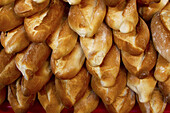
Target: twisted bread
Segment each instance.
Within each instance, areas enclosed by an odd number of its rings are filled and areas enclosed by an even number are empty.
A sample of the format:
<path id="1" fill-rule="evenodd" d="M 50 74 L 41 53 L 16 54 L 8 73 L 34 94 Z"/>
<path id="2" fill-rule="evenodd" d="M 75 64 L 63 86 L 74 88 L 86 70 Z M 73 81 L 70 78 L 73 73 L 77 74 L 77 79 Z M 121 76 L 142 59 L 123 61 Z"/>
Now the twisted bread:
<path id="1" fill-rule="evenodd" d="M 24 26 L 28 36 L 29 40 L 33 42 L 44 42 L 47 38 L 54 30 L 57 27 L 61 20 L 64 12 L 65 5 L 59 0 L 52 0 L 49 7 L 40 12 L 36 13 L 36 14 L 29 17 L 25 18 L 24 22 Z"/>
<path id="2" fill-rule="evenodd" d="M 0 6 L 8 5 L 9 4 L 14 2 L 16 0 L 1 0 L 0 2 Z"/>
<path id="3" fill-rule="evenodd" d="M 51 0 L 16 0 L 14 8 L 15 13 L 19 16 L 22 17 L 27 17 L 32 15 L 36 13 L 41 11 L 47 7 L 50 1 Z"/>
<path id="4" fill-rule="evenodd" d="M 106 12 L 106 7 L 103 0 L 83 0 L 77 5 L 71 6 L 70 9 L 68 17 L 68 22 L 71 28 L 72 29 L 78 34 L 82 37 L 92 37 L 97 31 L 104 19 Z"/>
<path id="5" fill-rule="evenodd" d="M 7 31 L 11 30 L 16 27 L 22 24 L 24 19 L 16 15 L 13 9 L 14 5 L 14 3 L 10 3 L 10 4 L 0 7 L 0 31 Z"/>
<path id="6" fill-rule="evenodd" d="M 138 0 L 136 1 L 140 4 L 144 4 L 147 5 L 152 3 L 153 2 L 158 2 L 160 0 Z"/>
<path id="7" fill-rule="evenodd" d="M 6 89 L 6 87 L 4 87 L 0 89 L 0 105 L 4 102 L 6 98 L 6 92 L 7 94 Z"/>
<path id="8" fill-rule="evenodd" d="M 82 1 L 80 0 L 62 0 L 66 2 L 67 2 L 71 5 L 75 5 L 80 3 Z"/>
<path id="9" fill-rule="evenodd" d="M 29 40 L 27 38 L 26 33 L 24 28 L 25 27 L 21 25 L 21 26 L 18 27 L 12 30 L 7 33 L 3 32 L 1 34 L 1 43 L 4 48 L 5 48 L 5 52 L 9 54 L 16 53 L 21 51 L 29 45 Z"/>
<path id="10" fill-rule="evenodd" d="M 121 93 L 112 104 L 109 105 L 105 104 L 105 106 L 109 113 L 126 113 L 130 112 L 133 107 L 134 107 L 135 103 L 135 93 L 127 87 L 125 87 L 123 91 Z"/>
<path id="11" fill-rule="evenodd" d="M 35 72 L 37 72 L 39 69 L 47 59 L 49 56 L 51 51 L 49 47 L 48 47 L 46 43 L 31 43 L 26 50 L 20 53 L 18 53 L 15 59 L 15 62 L 17 67 L 21 72 L 25 79 L 28 80 L 32 78 Z"/>
<path id="12" fill-rule="evenodd" d="M 126 1 L 124 0 L 104 0 L 106 5 L 111 7 L 115 7 L 117 4 L 121 4 L 119 3 Z"/>
<path id="13" fill-rule="evenodd" d="M 58 92 L 56 90 L 54 79 L 51 79 L 38 93 L 38 99 L 43 107 L 47 113 L 60 113 L 64 107 L 59 98 L 57 94 Z"/>
<path id="14" fill-rule="evenodd" d="M 20 77 L 17 81 L 16 79 L 16 82 L 14 82 L 8 86 L 8 100 L 13 109 L 15 113 L 26 113 L 30 107 L 31 106 L 33 105 L 36 97 L 36 95 L 24 96 L 21 90 L 21 79 Z"/>
<path id="15" fill-rule="evenodd" d="M 88 87 L 90 80 L 90 76 L 86 69 L 83 66 L 82 68 L 79 72 L 74 78 L 65 80 L 60 80 L 57 78 L 55 78 L 55 82 L 56 90 L 58 93 L 59 97 L 61 100 L 61 101 L 66 108 L 69 108 L 73 106 L 85 93 Z"/>

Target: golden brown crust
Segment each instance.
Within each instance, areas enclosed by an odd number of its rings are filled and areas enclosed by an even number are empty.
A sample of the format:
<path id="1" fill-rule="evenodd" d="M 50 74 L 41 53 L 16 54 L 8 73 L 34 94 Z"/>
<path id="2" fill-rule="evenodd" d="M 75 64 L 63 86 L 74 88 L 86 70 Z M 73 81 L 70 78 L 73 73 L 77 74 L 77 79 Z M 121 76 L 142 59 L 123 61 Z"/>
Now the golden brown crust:
<path id="1" fill-rule="evenodd" d="M 102 63 L 104 58 L 110 49 L 112 45 L 112 33 L 109 27 L 103 23 L 101 25 L 94 36 L 92 37 L 80 37 L 80 39 L 81 45 L 87 59 L 91 66 L 98 66 Z"/>
<path id="2" fill-rule="evenodd" d="M 166 99 L 167 102 L 170 103 L 170 77 L 164 82 L 158 82 L 158 86 L 160 89 L 160 90 Z"/>
<path id="3" fill-rule="evenodd" d="M 80 0 L 62 0 L 66 2 L 67 2 L 71 5 L 75 5 L 80 3 L 82 1 Z"/>
<path id="4" fill-rule="evenodd" d="M 143 5 L 143 4 L 147 5 L 154 2 L 158 2 L 160 0 L 137 0 L 138 3 Z"/>
<path id="5" fill-rule="evenodd" d="M 93 89 L 88 88 L 85 93 L 83 97 L 74 105 L 74 113 L 90 113 L 96 109 L 98 105 L 99 101 L 99 97 L 91 90 Z"/>
<path id="6" fill-rule="evenodd" d="M 120 49 L 127 52 L 132 55 L 139 55 L 146 49 L 148 42 L 149 44 L 150 35 L 149 30 L 147 25 L 141 17 L 136 27 L 136 29 L 133 29 L 135 30 L 129 33 L 122 33 L 119 31 L 113 30 L 114 37 L 114 41 L 118 47 Z"/>
<path id="7" fill-rule="evenodd" d="M 130 112 L 133 107 L 134 107 L 136 99 L 135 101 L 135 93 L 127 87 L 125 87 L 123 91 L 121 93 L 112 104 L 109 105 L 105 104 L 105 106 L 108 112 L 111 113 L 126 113 Z"/>
<path id="8" fill-rule="evenodd" d="M 86 90 L 87 90 L 90 80 L 90 76 L 86 69 L 83 66 L 82 69 L 80 71 L 74 78 L 66 80 L 60 80 L 56 78 L 55 77 L 55 81 L 56 91 L 57 91 L 60 98 L 63 104 L 66 108 L 70 108 L 71 107 L 84 95 Z"/>
<path id="9" fill-rule="evenodd" d="M 1 43 L 4 48 L 5 48 L 5 52 L 9 54 L 16 53 L 21 51 L 28 46 L 30 41 L 27 39 L 27 36 L 23 25 L 20 26 L 6 33 L 4 32 L 1 33 Z"/>
<path id="10" fill-rule="evenodd" d="M 151 18 L 152 20 L 153 15 L 157 12 L 163 9 L 168 2 L 170 0 L 161 0 L 158 2 L 152 2 L 148 5 L 150 6 L 143 6 L 139 7 L 139 12 L 141 16 L 142 16 L 144 20 L 149 21 Z"/>
<path id="11" fill-rule="evenodd" d="M 137 56 L 130 55 L 130 54 L 124 51 L 121 51 L 122 55 L 122 60 L 127 70 L 131 73 L 139 78 L 144 78 L 148 76 L 150 71 L 152 70 L 156 63 L 157 58 L 157 54 L 155 50 L 151 41 L 149 42 L 151 43 L 149 43 L 147 48 L 146 49 L 141 55 Z"/>
<path id="12" fill-rule="evenodd" d="M 58 59 L 67 55 L 72 51 L 76 44 L 78 36 L 69 26 L 68 24 L 68 20 L 66 19 L 65 21 L 63 18 L 63 21 L 50 37 L 48 37 L 47 41 L 48 45 L 52 48 L 53 52 L 52 53 L 52 57 L 57 60 Z"/>
<path id="13" fill-rule="evenodd" d="M 65 56 L 60 58 L 61 59 L 55 60 L 52 56 L 51 59 L 51 65 L 52 71 L 57 78 L 64 79 L 70 79 L 74 77 L 80 70 L 83 65 L 85 60 L 85 56 L 81 47 L 79 43 L 77 42 L 73 50 L 69 54 Z"/>
<path id="14" fill-rule="evenodd" d="M 153 76 L 153 72 L 150 72 L 148 76 L 146 78 L 142 79 L 137 78 L 137 77 L 132 74 L 128 73 L 127 82 L 127 86 L 135 92 L 139 97 L 139 101 L 143 103 L 146 102 L 148 102 L 151 98 L 151 96 L 155 87 L 157 82 L 154 78 Z"/>
<path id="15" fill-rule="evenodd" d="M 41 11 L 47 7 L 50 1 L 51 0 L 20 0 L 16 0 L 14 8 L 15 13 L 19 16 L 22 17 L 27 17 L 32 15 L 36 13 Z M 41 2 L 39 3 L 38 1 L 39 1 Z"/>
<path id="16" fill-rule="evenodd" d="M 6 87 L 2 87 L 4 88 L 0 89 L 0 105 L 4 102 L 6 98 L 6 92 L 7 94 L 6 89 Z"/>
<path id="17" fill-rule="evenodd" d="M 126 1 L 126 0 L 122 2 L 121 2 L 115 7 L 108 7 L 108 11 L 106 17 L 106 23 L 114 30 L 119 30 L 123 33 L 128 33 L 134 30 L 138 22 L 138 15 L 137 11 L 136 0 L 130 0 Z"/>
<path id="18" fill-rule="evenodd" d="M 152 94 L 151 99 L 149 102 L 143 103 L 140 102 L 138 97 L 137 95 L 137 100 L 141 111 L 143 112 L 141 113 L 163 113 L 165 109 L 167 104 L 164 97 L 162 95 L 159 90 L 160 89 L 155 89 Z"/>
<path id="19" fill-rule="evenodd" d="M 52 0 L 49 7 L 40 12 L 39 12 L 32 16 L 25 18 L 24 22 L 24 26 L 28 36 L 29 40 L 31 40 L 33 42 L 44 42 L 51 33 L 53 32 L 60 22 L 64 13 L 64 10 L 65 6 L 62 1 L 58 0 Z"/>
<path id="20" fill-rule="evenodd" d="M 16 0 L 0 0 L 0 6 L 8 5 L 9 4 L 14 2 Z"/>
<path id="21" fill-rule="evenodd" d="M 64 107 L 59 98 L 57 94 L 58 92 L 56 90 L 54 79 L 51 79 L 38 93 L 38 99 L 43 107 L 47 113 L 60 113 Z"/>
<path id="22" fill-rule="evenodd" d="M 22 24 L 23 22 L 23 18 L 20 17 L 16 15 L 13 9 L 14 5 L 14 3 L 13 3 L 0 7 L 0 31 L 7 31 L 11 30 L 16 27 Z"/>
<path id="23" fill-rule="evenodd" d="M 89 62 L 86 59 L 86 65 L 87 69 L 93 76 L 98 77 L 99 80 L 100 78 L 100 83 L 101 83 L 103 87 L 110 87 L 114 85 L 116 81 L 117 76 L 119 72 L 120 66 L 120 52 L 115 45 L 113 45 L 105 57 L 101 65 L 99 66 L 94 66 L 96 67 L 91 66 Z"/>
<path id="24" fill-rule="evenodd" d="M 49 56 L 51 52 L 51 51 L 47 44 L 45 43 L 31 43 L 26 50 L 21 53 L 18 53 L 15 59 L 15 62 L 17 67 L 21 72 L 26 80 L 28 80 L 32 78 L 35 72 L 39 70 L 39 69 L 47 59 Z"/>
<path id="25" fill-rule="evenodd" d="M 125 1 L 126 0 L 104 0 L 106 5 L 112 7 L 114 7 L 118 4 Z"/>
<path id="26" fill-rule="evenodd" d="M 111 87 L 107 88 L 103 87 L 100 82 L 100 81 L 97 77 L 93 76 L 92 77 L 91 84 L 92 88 L 96 94 L 100 97 L 105 104 L 112 104 L 114 102 L 118 95 L 120 95 L 124 88 L 125 88 L 126 84 L 126 71 L 125 69 L 121 67 L 119 71 L 119 73 L 116 79 L 115 85 Z"/>
<path id="27" fill-rule="evenodd" d="M 157 78 L 155 79 L 161 82 L 163 82 L 167 80 L 170 76 L 170 63 L 159 54 L 157 61 L 156 68 L 154 73 L 154 77 Z"/>
<path id="28" fill-rule="evenodd" d="M 152 21 L 151 22 L 151 27 L 152 37 L 155 48 L 159 53 L 162 56 L 169 62 L 170 62 L 170 38 L 169 39 L 170 35 L 170 32 L 162 22 L 160 17 L 160 13 L 156 13 L 153 17 Z"/>
<path id="29" fill-rule="evenodd" d="M 28 96 L 27 97 L 22 94 L 21 87 L 21 78 L 20 78 L 15 82 L 13 83 L 8 86 L 8 100 L 13 109 L 15 113 L 26 113 L 28 111 L 29 107 L 33 105 L 36 97 L 36 95 L 32 95 Z"/>
<path id="30" fill-rule="evenodd" d="M 21 89 L 24 95 L 27 96 L 32 95 L 30 94 L 35 94 L 39 91 L 40 91 L 43 86 L 49 81 L 52 75 L 52 73 L 50 68 L 50 64 L 47 60 L 41 67 L 33 76 L 34 77 L 29 80 L 27 80 L 23 77 L 22 76 L 21 85 Z"/>
<path id="31" fill-rule="evenodd" d="M 71 28 L 78 34 L 82 37 L 92 37 L 97 31 L 103 21 L 104 18 L 106 13 L 106 7 L 103 0 L 83 0 L 77 5 L 71 6 L 70 9 L 68 17 L 68 21 Z"/>

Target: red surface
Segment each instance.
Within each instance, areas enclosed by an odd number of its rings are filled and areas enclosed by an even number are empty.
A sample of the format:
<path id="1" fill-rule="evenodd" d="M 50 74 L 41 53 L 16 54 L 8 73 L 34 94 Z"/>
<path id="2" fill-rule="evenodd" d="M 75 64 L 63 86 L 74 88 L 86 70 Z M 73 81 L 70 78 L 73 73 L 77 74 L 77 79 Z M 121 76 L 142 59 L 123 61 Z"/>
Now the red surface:
<path id="1" fill-rule="evenodd" d="M 34 105 L 34 106 L 29 109 L 28 113 L 45 113 L 45 111 L 42 107 L 38 101 L 36 101 Z M 14 113 L 11 107 L 7 101 L 6 101 L 1 105 L 0 106 L 0 113 Z M 105 108 L 102 102 L 100 102 L 97 108 L 91 113 L 108 113 Z M 135 105 L 135 106 L 131 111 L 130 113 L 141 113 L 141 112 L 138 105 Z M 69 108 L 71 109 L 65 109 L 60 113 L 73 113 L 73 108 Z M 170 105 L 169 103 L 166 107 L 165 112 L 163 113 L 170 113 Z"/>

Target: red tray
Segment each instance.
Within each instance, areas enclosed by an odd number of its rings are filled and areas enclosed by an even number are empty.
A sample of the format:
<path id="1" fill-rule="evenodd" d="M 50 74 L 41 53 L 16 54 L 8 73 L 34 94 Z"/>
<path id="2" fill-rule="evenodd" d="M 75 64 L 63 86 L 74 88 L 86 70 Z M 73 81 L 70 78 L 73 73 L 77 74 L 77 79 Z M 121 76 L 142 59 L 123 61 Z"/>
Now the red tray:
<path id="1" fill-rule="evenodd" d="M 45 113 L 45 111 L 42 107 L 38 101 L 37 100 L 34 104 L 34 106 L 29 109 L 28 113 Z M 5 101 L 1 106 L 0 104 L 0 113 L 14 113 L 14 112 L 8 102 L 9 101 Z M 104 106 L 102 102 L 100 101 L 99 105 L 98 106 L 92 113 L 108 113 Z M 136 104 L 133 109 L 132 109 L 130 113 L 141 113 L 141 112 L 138 105 Z M 60 113 L 73 113 L 73 108 L 69 108 L 71 109 L 65 109 Z M 170 105 L 169 103 L 166 107 L 165 111 L 163 112 L 166 113 L 170 113 Z"/>

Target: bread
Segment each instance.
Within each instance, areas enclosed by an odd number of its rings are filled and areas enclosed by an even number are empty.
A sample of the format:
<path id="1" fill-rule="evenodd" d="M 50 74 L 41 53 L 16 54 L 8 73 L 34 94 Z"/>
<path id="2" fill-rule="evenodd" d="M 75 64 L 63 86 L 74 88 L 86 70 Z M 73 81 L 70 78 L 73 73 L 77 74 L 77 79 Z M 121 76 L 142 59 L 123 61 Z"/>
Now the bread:
<path id="1" fill-rule="evenodd" d="M 80 3 L 82 1 L 80 0 L 62 0 L 66 2 L 67 2 L 71 5 L 75 5 Z"/>
<path id="2" fill-rule="evenodd" d="M 153 76 L 153 72 L 150 72 L 148 76 L 146 78 L 142 79 L 140 79 L 132 74 L 128 73 L 127 82 L 127 86 L 135 92 L 139 97 L 139 101 L 143 103 L 150 101 L 151 97 L 152 94 L 157 82 L 154 78 Z"/>
<path id="3" fill-rule="evenodd" d="M 103 23 L 101 25 L 94 36 L 92 37 L 80 37 L 81 46 L 84 52 L 88 62 L 89 62 L 91 66 L 97 66 L 101 65 L 101 62 L 102 64 L 104 58 L 110 49 L 112 45 L 112 33 L 109 27 L 107 26 Z"/>
<path id="4" fill-rule="evenodd" d="M 0 29 L 0 31 L 7 31 L 11 30 L 16 27 L 22 24 L 24 19 L 16 15 L 13 9 L 14 5 L 14 3 L 10 3 L 10 4 L 0 7 L 0 26 L 1 24 Z"/>
<path id="5" fill-rule="evenodd" d="M 157 58 L 157 54 L 155 50 L 151 41 L 150 42 L 148 45 L 148 46 L 143 53 L 137 56 L 134 56 L 128 53 L 129 52 L 121 51 L 122 55 L 122 60 L 127 70 L 132 74 L 138 77 L 139 78 L 144 78 L 148 76 L 150 71 L 152 70 L 156 63 Z"/>
<path id="6" fill-rule="evenodd" d="M 16 0 L 1 0 L 0 2 L 0 6 L 8 5 L 9 4 L 15 1 Z"/>
<path id="7" fill-rule="evenodd" d="M 28 80 L 32 78 L 35 72 L 37 72 L 39 69 L 47 59 L 49 56 L 51 51 L 49 47 L 48 47 L 46 43 L 31 43 L 26 50 L 20 53 L 18 53 L 15 59 L 15 62 L 17 67 L 21 72 L 25 79 Z"/>
<path id="8" fill-rule="evenodd" d="M 88 88 L 85 93 L 83 97 L 74 105 L 74 113 L 90 113 L 94 111 L 97 107 L 99 102 L 99 97 L 91 90 L 93 89 Z"/>
<path id="9" fill-rule="evenodd" d="M 126 1 L 124 0 L 104 0 L 106 5 L 111 7 L 115 7 L 117 4 L 121 4 L 119 3 Z"/>
<path id="10" fill-rule="evenodd" d="M 166 8 L 162 10 L 160 14 L 159 12 L 154 15 L 152 20 L 151 23 L 151 28 L 153 43 L 155 47 L 155 48 L 159 53 L 162 56 L 169 62 L 170 62 L 170 37 L 169 39 L 170 35 L 170 26 L 169 28 L 170 23 L 168 19 L 169 19 L 168 14 L 169 16 L 168 12 L 169 14 L 168 8 L 170 7 L 170 3 L 167 3 L 169 4 L 165 7 Z"/>
<path id="11" fill-rule="evenodd" d="M 85 60 L 85 56 L 81 47 L 79 43 L 77 42 L 73 50 L 69 54 L 65 56 L 60 58 L 61 59 L 55 60 L 52 56 L 51 59 L 51 65 L 52 71 L 57 78 L 62 79 L 70 79 L 76 76 L 76 75 L 80 70 L 83 65 Z"/>
<path id="12" fill-rule="evenodd" d="M 94 92 L 101 98 L 104 103 L 110 105 L 108 104 L 112 104 L 121 93 L 125 87 L 126 85 L 126 71 L 122 66 L 119 71 L 119 73 L 116 79 L 115 85 L 107 88 L 102 86 L 101 82 L 100 84 L 100 79 L 96 78 L 98 77 L 92 76 L 91 82 L 91 86 Z"/>
<path id="13" fill-rule="evenodd" d="M 125 87 L 123 91 L 121 93 L 112 104 L 109 105 L 105 104 L 105 106 L 108 112 L 111 113 L 126 113 L 130 112 L 133 107 L 134 107 L 136 99 L 135 101 L 135 93 L 127 87 Z"/>
<path id="14" fill-rule="evenodd" d="M 0 53 L 0 84 L 1 84 L 0 86 L 2 86 L 0 89 L 4 86 L 7 85 L 11 84 L 13 82 L 20 76 L 21 76 L 21 74 L 19 70 L 17 68 L 15 64 L 15 56 L 12 54 L 6 54 L 4 49 L 2 49 Z"/>
<path id="15" fill-rule="evenodd" d="M 91 74 L 99 79 L 100 83 L 103 87 L 110 87 L 114 85 L 115 85 L 116 79 L 118 75 L 120 68 L 120 52 L 115 45 L 112 45 L 111 49 L 109 51 L 105 57 L 101 65 L 92 67 L 87 59 L 86 61 L 86 65 L 87 69 Z"/>
<path id="16" fill-rule="evenodd" d="M 52 48 L 53 52 L 52 53 L 52 57 L 57 60 L 58 59 L 67 55 L 72 51 L 76 44 L 78 36 L 73 30 L 69 27 L 68 20 L 63 19 L 61 22 L 61 23 L 58 28 L 54 31 L 54 33 L 49 36 L 47 40 L 48 45 Z"/>
<path id="17" fill-rule="evenodd" d="M 138 22 L 138 15 L 137 11 L 136 0 L 125 0 L 122 2 L 119 3 L 121 4 L 117 4 L 116 7 L 108 7 L 108 11 L 106 17 L 106 22 L 109 26 L 110 27 L 114 30 L 120 30 L 120 32 L 124 33 L 128 33 L 134 30 Z"/>
<path id="18" fill-rule="evenodd" d="M 91 37 L 96 33 L 98 29 L 101 25 L 104 19 L 106 12 L 106 7 L 103 0 L 81 0 L 80 4 L 74 5 L 70 7 L 68 18 L 68 22 L 71 28 L 72 29 L 78 34 L 82 37 Z"/>
<path id="19" fill-rule="evenodd" d="M 168 77 L 168 79 L 166 81 L 162 82 L 158 82 L 158 87 L 159 87 L 161 92 L 164 96 L 165 97 L 167 102 L 170 103 L 170 77 Z"/>
<path id="20" fill-rule="evenodd" d="M 165 109 L 167 104 L 164 97 L 162 95 L 159 90 L 160 89 L 154 89 L 153 94 L 152 92 L 151 100 L 145 103 L 141 103 L 138 98 L 137 96 L 137 98 L 140 109 L 142 112 L 143 113 L 163 113 Z"/>
<path id="21" fill-rule="evenodd" d="M 42 105 L 46 112 L 47 113 L 60 113 L 64 107 L 59 98 L 57 94 L 55 85 L 54 78 L 50 80 L 38 93 L 38 100 L 39 100 L 41 105 Z"/>
<path id="22" fill-rule="evenodd" d="M 152 20 L 153 15 L 157 12 L 163 9 L 165 6 L 169 1 L 170 0 L 160 0 L 158 1 L 154 0 L 157 2 L 152 2 L 149 4 L 148 5 L 139 7 L 139 13 L 143 18 L 144 20 L 149 21 L 151 18 Z"/>
<path id="23" fill-rule="evenodd" d="M 66 108 L 70 108 L 70 107 L 74 106 L 75 103 L 81 98 L 82 98 L 86 91 L 88 87 L 90 80 L 90 76 L 86 69 L 83 66 L 82 68 L 79 72 L 74 78 L 65 80 L 61 80 L 57 78 L 55 78 L 55 82 L 56 90 L 58 93 L 60 99 L 63 104 Z"/>
<path id="24" fill-rule="evenodd" d="M 4 48 L 5 48 L 5 52 L 9 54 L 16 53 L 21 51 L 28 46 L 30 41 L 27 39 L 27 36 L 23 25 L 20 26 L 6 33 L 4 32 L 1 33 L 1 43 Z"/>
<path id="25" fill-rule="evenodd" d="M 0 105 L 4 102 L 6 98 L 6 92 L 7 94 L 6 89 L 6 87 L 2 87 L 4 88 L 0 89 Z"/>
<path id="26" fill-rule="evenodd" d="M 161 82 L 163 82 L 167 80 L 170 76 L 170 63 L 159 54 L 157 61 L 157 62 L 154 74 L 155 79 Z"/>
<path id="27" fill-rule="evenodd" d="M 137 0 L 138 3 L 143 5 L 147 5 L 153 3 L 154 2 L 158 2 L 160 0 Z"/>
<path id="28" fill-rule="evenodd" d="M 132 55 L 137 56 L 143 53 L 145 50 L 149 42 L 150 38 L 150 34 L 147 24 L 142 20 L 144 19 L 140 18 L 138 24 L 137 24 L 135 29 L 132 32 L 128 33 L 122 33 L 122 32 L 117 30 L 113 30 L 114 37 L 114 41 L 120 50 L 126 51 L 127 52 Z"/>
<path id="29" fill-rule="evenodd" d="M 34 103 L 36 96 L 36 95 L 25 96 L 22 94 L 21 87 L 21 79 L 20 77 L 17 81 L 16 79 L 16 82 L 14 82 L 8 86 L 8 100 L 12 108 L 15 113 L 26 113 L 28 110 Z"/>
<path id="30" fill-rule="evenodd" d="M 60 22 L 62 18 L 64 11 L 64 9 L 65 5 L 59 0 L 52 0 L 49 7 L 40 12 L 36 13 L 36 14 L 31 16 L 24 19 L 24 26 L 28 36 L 29 40 L 33 42 L 44 42 L 51 33 L 53 32 Z"/>
<path id="31" fill-rule="evenodd" d="M 27 17 L 32 15 L 36 13 L 41 11 L 47 7 L 50 1 L 51 0 L 16 0 L 14 8 L 15 13 L 19 16 L 22 17 Z"/>
<path id="32" fill-rule="evenodd" d="M 35 94 L 42 89 L 42 87 L 46 85 L 46 84 L 50 79 L 52 75 L 51 68 L 50 70 L 50 65 L 49 61 L 48 61 L 44 62 L 44 63 L 38 71 L 34 74 L 32 79 L 28 80 L 27 80 L 23 77 L 22 76 L 21 85 L 21 89 L 24 95 L 27 96 L 32 95 L 30 94 Z"/>

